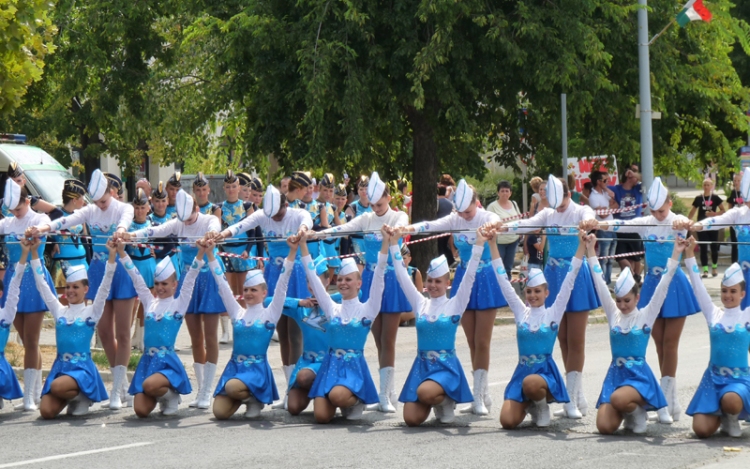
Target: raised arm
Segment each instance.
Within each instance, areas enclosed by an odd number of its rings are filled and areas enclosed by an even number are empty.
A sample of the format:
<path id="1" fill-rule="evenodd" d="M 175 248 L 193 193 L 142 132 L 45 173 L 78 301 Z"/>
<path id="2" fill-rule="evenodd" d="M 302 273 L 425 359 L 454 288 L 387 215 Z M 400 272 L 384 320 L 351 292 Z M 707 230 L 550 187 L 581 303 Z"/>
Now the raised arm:
<path id="1" fill-rule="evenodd" d="M 500 256 L 496 241 L 493 237 L 489 242 L 489 246 L 492 259 L 492 268 L 502 292 L 514 316 L 517 323 L 522 320 L 527 308 L 525 304 L 516 293 L 507 276 L 507 272 Z"/>
<path id="2" fill-rule="evenodd" d="M 14 320 L 20 295 L 20 286 L 27 263 L 27 256 L 22 256 L 21 258 L 15 267 L 15 274 L 9 288 L 5 307 L 0 312 L 0 318 L 4 319 L 6 323 L 10 323 Z"/>
<path id="3" fill-rule="evenodd" d="M 64 311 L 66 307 L 59 302 L 56 293 L 51 291 L 44 274 L 44 268 L 38 256 L 38 247 L 41 243 L 40 238 L 34 238 L 29 244 L 22 240 L 22 246 L 27 246 L 32 257 L 31 264 L 37 289 L 48 308 L 56 321 Z M 15 273 L 23 276 L 23 271 L 19 272 Z M 27 257 L 22 254 L 21 260 Z"/>
<path id="4" fill-rule="evenodd" d="M 571 295 L 579 271 L 582 265 L 585 249 L 585 232 L 579 232 L 579 246 L 575 256 L 571 261 L 571 266 L 558 293 L 558 295 L 550 309 L 552 314 L 551 320 L 559 323 L 564 313 Z"/>
<path id="5" fill-rule="evenodd" d="M 661 278 L 648 305 L 644 308 L 645 311 L 646 322 L 650 328 L 654 323 L 658 316 L 667 296 L 671 282 L 679 267 L 679 261 L 673 257 L 667 261 L 666 271 L 662 272 Z M 676 242 L 674 247 L 678 247 L 678 242 Z"/>
<path id="6" fill-rule="evenodd" d="M 275 325 L 281 317 L 286 300 L 286 296 L 291 274 L 294 268 L 296 253 L 300 243 L 300 239 L 297 235 L 288 237 L 287 242 L 289 249 L 289 253 L 283 264 L 281 274 L 277 282 L 272 301 L 268 308 L 271 318 L 271 320 Z"/>
<path id="7" fill-rule="evenodd" d="M 397 241 L 397 237 L 393 237 L 390 247 L 390 253 L 392 258 L 395 271 L 398 282 L 401 287 L 415 314 L 419 313 L 421 310 L 424 302 L 427 301 L 419 290 L 417 289 L 409 275 L 406 268 L 403 263 L 403 259 L 400 252 L 400 247 L 396 244 L 392 244 Z"/>
<path id="8" fill-rule="evenodd" d="M 471 257 L 466 269 L 466 271 L 461 283 L 455 295 L 450 301 L 455 303 L 453 307 L 455 312 L 462 316 L 470 300 L 478 266 L 484 249 L 484 245 L 488 240 L 483 234 L 480 228 L 477 232 L 476 242 L 472 249 Z M 492 241 L 497 249 L 497 247 L 494 236 Z"/>
<path id="9" fill-rule="evenodd" d="M 106 302 L 110 292 L 113 278 L 116 270 L 116 261 L 118 246 L 120 244 L 124 244 L 120 241 L 117 245 L 112 239 L 107 242 L 107 248 L 109 252 L 109 257 L 105 267 L 105 273 L 94 300 L 93 305 L 93 313 L 91 319 L 97 323 L 103 314 Z M 144 303 L 144 309 L 146 306 Z"/>
<path id="10" fill-rule="evenodd" d="M 197 277 L 205 263 L 203 260 L 204 253 L 199 250 L 199 256 L 196 257 L 184 279 L 180 290 L 178 299 L 177 312 L 184 315 L 190 303 L 192 297 L 193 291 Z"/>
<path id="11" fill-rule="evenodd" d="M 119 259 L 133 283 L 135 289 L 141 302 L 143 303 L 144 311 L 148 311 L 150 309 L 150 305 L 154 302 L 154 297 L 132 260 L 125 250 L 125 243 L 121 240 L 117 242 L 117 249 L 120 259 Z"/>
<path id="12" fill-rule="evenodd" d="M 688 271 L 690 280 L 702 313 L 709 325 L 712 324 L 718 309 L 711 299 L 701 278 L 700 270 L 696 262 L 694 253 L 695 239 L 691 236 L 685 249 L 685 264 Z"/>
<path id="13" fill-rule="evenodd" d="M 388 257 L 387 248 L 389 243 L 390 237 L 384 237 L 380 253 L 378 255 L 378 261 L 373 276 L 368 299 L 364 306 L 364 311 L 361 319 L 367 319 L 374 320 L 380 312 L 384 287 L 384 281 L 385 269 Z"/>
<path id="14" fill-rule="evenodd" d="M 128 204 L 121 204 L 124 205 L 123 210 L 118 225 L 117 232 L 126 232 L 130 227 L 133 221 L 134 217 L 134 209 L 132 205 Z"/>
<path id="15" fill-rule="evenodd" d="M 592 275 L 595 287 L 610 327 L 613 325 L 618 309 L 604 280 L 601 267 L 597 257 L 595 248 L 596 240 L 595 235 L 590 235 L 586 237 L 587 260 L 592 270 Z"/>
<path id="16" fill-rule="evenodd" d="M 220 296 L 229 315 L 232 320 L 235 320 L 243 310 L 242 306 L 236 299 L 234 294 L 229 285 L 219 261 L 212 255 L 209 255 L 209 261 L 208 265 L 213 275 L 218 286 Z M 182 293 L 179 297 L 183 297 Z"/>

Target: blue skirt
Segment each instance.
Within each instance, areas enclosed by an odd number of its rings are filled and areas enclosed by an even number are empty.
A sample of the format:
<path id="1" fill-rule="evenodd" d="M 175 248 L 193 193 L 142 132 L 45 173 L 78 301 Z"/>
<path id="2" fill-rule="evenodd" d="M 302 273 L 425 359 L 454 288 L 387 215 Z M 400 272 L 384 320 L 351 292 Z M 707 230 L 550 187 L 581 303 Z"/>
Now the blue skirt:
<path id="1" fill-rule="evenodd" d="M 546 381 L 549 392 L 553 398 L 551 402 L 566 403 L 570 401 L 568 393 L 562 377 L 553 359 L 549 357 L 539 363 L 519 363 L 516 368 L 505 390 L 504 399 L 520 402 L 526 402 L 530 400 L 523 395 L 522 382 L 526 377 L 534 374 L 539 375 Z"/>
<path id="2" fill-rule="evenodd" d="M 142 260 L 133 260 L 134 265 L 138 270 L 142 277 L 145 283 L 148 288 L 153 288 L 154 284 L 154 280 L 156 264 L 155 259 L 152 257 Z"/>
<path id="3" fill-rule="evenodd" d="M 186 395 L 192 393 L 192 388 L 184 367 L 178 356 L 173 352 L 169 352 L 161 356 L 158 352 L 153 355 L 146 353 L 143 354 L 136 369 L 128 391 L 129 395 L 135 395 L 143 392 L 143 383 L 147 378 L 156 373 L 160 373 L 168 379 L 170 386 L 176 390 L 179 394 Z"/>
<path id="4" fill-rule="evenodd" d="M 327 397 L 330 391 L 337 386 L 343 386 L 350 390 L 354 395 L 366 404 L 373 404 L 379 402 L 378 393 L 373 381 L 367 364 L 363 355 L 359 353 L 358 357 L 337 357 L 330 350 L 322 363 L 318 373 L 308 395 L 310 398 Z"/>
<path id="5" fill-rule="evenodd" d="M 288 389 L 293 389 L 291 388 L 297 387 L 296 382 L 297 375 L 300 370 L 306 369 L 310 370 L 316 374 L 316 378 L 319 373 L 323 360 L 311 359 L 305 351 L 302 355 L 298 360 L 292 373 L 290 377 L 288 385 Z"/>
<path id="6" fill-rule="evenodd" d="M 735 377 L 728 374 L 721 374 L 716 367 L 712 366 L 705 371 L 698 388 L 686 411 L 687 415 L 692 416 L 696 414 L 721 415 L 720 403 L 721 399 L 726 393 L 733 392 L 739 395 L 743 403 L 743 409 L 739 417 L 741 419 L 747 419 L 750 415 L 750 375 L 745 374 Z"/>
<path id="7" fill-rule="evenodd" d="M 601 404 L 606 404 L 610 403 L 610 398 L 613 392 L 624 386 L 631 386 L 639 393 L 646 403 L 646 410 L 653 410 L 658 409 L 668 406 L 665 397 L 661 388 L 648 364 L 644 361 L 638 364 L 619 366 L 613 361 L 608 369 L 596 407 L 599 408 Z"/>
<path id="8" fill-rule="evenodd" d="M 458 403 L 464 403 L 473 402 L 473 397 L 461 364 L 454 352 L 445 359 L 441 358 L 426 358 L 422 352 L 416 357 L 399 398 L 399 402 L 418 402 L 417 391 L 418 387 L 425 381 L 430 380 L 435 382 L 441 386 L 448 397 Z"/>
<path id="9" fill-rule="evenodd" d="M 17 399 L 22 397 L 23 393 L 15 373 L 6 358 L 4 352 L 0 354 L 0 398 L 8 400 Z"/>
<path id="10" fill-rule="evenodd" d="M 220 296 L 218 286 L 214 277 L 210 271 L 201 271 L 197 276 L 189 305 L 186 313 L 199 314 L 218 314 L 227 311 Z M 179 284 L 179 290 L 181 290 L 184 279 L 187 274 L 188 268 L 186 267 L 182 274 Z"/>
<path id="11" fill-rule="evenodd" d="M 330 244 L 323 241 L 324 248 L 326 257 L 335 257 L 332 259 L 328 259 L 328 267 L 339 268 L 342 262 L 341 258 L 336 256 L 340 256 L 339 245 L 340 247 L 340 239 L 337 239 L 336 242 L 330 243 Z"/>
<path id="12" fill-rule="evenodd" d="M 112 282 L 110 293 L 107 300 L 120 299 L 130 299 L 136 297 L 137 293 L 130 278 L 121 262 L 117 261 L 115 273 Z M 85 299 L 94 300 L 103 279 L 106 265 L 106 260 L 104 261 L 94 258 L 91 263 L 88 271 L 89 289 Z"/>
<path id="13" fill-rule="evenodd" d="M 741 308 L 744 309 L 750 307 L 750 268 L 743 268 L 743 274 L 746 286 L 746 294 L 741 303 Z M 741 266 L 742 264 L 742 260 L 740 260 Z"/>
<path id="14" fill-rule="evenodd" d="M 409 312 L 413 310 L 404 293 L 397 279 L 395 272 L 392 267 L 387 267 L 384 276 L 384 289 L 382 295 L 382 300 L 380 313 L 391 314 L 399 314 L 403 312 Z M 369 298 L 369 293 L 374 275 L 374 264 L 367 264 L 362 274 L 362 280 L 361 295 L 360 299 L 362 303 L 366 302 Z"/>
<path id="15" fill-rule="evenodd" d="M 290 298 L 306 299 L 311 296 L 310 292 L 307 287 L 307 281 L 304 269 L 300 262 L 295 262 L 289 282 L 286 296 Z M 282 264 L 276 264 L 273 259 L 265 263 L 264 275 L 268 290 L 268 296 L 273 296 L 281 271 Z"/>
<path id="16" fill-rule="evenodd" d="M 700 309 L 692 287 L 688 279 L 682 270 L 678 268 L 670 284 L 667 296 L 659 314 L 658 318 L 674 318 L 685 317 L 697 313 Z M 659 282 L 661 276 L 653 274 L 650 270 L 645 276 L 638 305 L 638 308 L 644 308 L 650 301 Z"/>
<path id="17" fill-rule="evenodd" d="M 18 304 L 17 309 L 18 314 L 43 312 L 49 310 L 37 289 L 33 272 L 29 263 L 27 265 L 20 287 Z M 15 267 L 5 271 L 4 284 L 6 287 L 0 300 L 0 307 L 4 308 L 9 290 L 10 284 L 15 274 Z M 56 292 L 53 280 L 46 267 L 42 265 L 46 282 L 52 292 Z"/>
<path id="18" fill-rule="evenodd" d="M 566 312 L 587 312 L 591 310 L 599 308 L 601 304 L 597 295 L 588 263 L 584 260 L 574 284 L 573 291 L 567 305 Z M 570 267 L 570 261 L 566 260 L 562 266 L 556 264 L 552 261 L 559 261 L 559 259 L 551 258 L 544 270 L 544 274 L 548 283 L 549 295 L 545 302 L 545 306 L 550 307 L 554 302 L 558 294 Z"/>
<path id="19" fill-rule="evenodd" d="M 508 304 L 501 291 L 496 277 L 491 265 L 487 266 L 477 271 L 467 310 L 488 310 L 497 308 L 507 306 Z M 451 299 L 456 294 L 466 272 L 466 268 L 461 262 L 456 269 L 450 292 Z"/>
<path id="20" fill-rule="evenodd" d="M 223 260 L 226 271 L 232 273 L 243 273 L 248 271 L 255 267 L 257 261 L 252 259 L 246 259 L 231 257 L 223 257 Z M 224 252 L 241 255 L 247 250 L 247 243 L 237 246 L 224 245 L 221 250 Z"/>
<path id="21" fill-rule="evenodd" d="M 90 400 L 94 402 L 102 402 L 109 398 L 104 384 L 94 362 L 89 358 L 84 359 L 74 363 L 73 361 L 65 361 L 58 356 L 54 362 L 51 368 L 42 390 L 42 396 L 49 393 L 53 381 L 60 376 L 69 376 L 75 380 L 81 393 Z"/>
<path id="22" fill-rule="evenodd" d="M 278 400 L 279 398 L 276 385 L 271 368 L 266 360 L 258 363 L 251 363 L 247 361 L 240 363 L 233 357 L 227 364 L 218 382 L 214 395 L 227 395 L 224 389 L 227 382 L 232 379 L 238 379 L 247 386 L 251 394 L 260 402 L 266 404 L 272 404 L 274 400 Z"/>

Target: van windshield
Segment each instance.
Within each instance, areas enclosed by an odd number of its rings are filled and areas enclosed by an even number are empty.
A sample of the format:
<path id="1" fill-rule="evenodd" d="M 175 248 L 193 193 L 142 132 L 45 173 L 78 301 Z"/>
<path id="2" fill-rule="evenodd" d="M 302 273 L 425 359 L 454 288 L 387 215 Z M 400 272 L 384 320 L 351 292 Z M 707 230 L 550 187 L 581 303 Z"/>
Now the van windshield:
<path id="1" fill-rule="evenodd" d="M 65 180 L 71 178 L 71 174 L 66 171 L 54 170 L 32 170 L 24 172 L 29 184 L 33 186 L 44 200 L 56 206 L 62 206 L 62 190 Z"/>

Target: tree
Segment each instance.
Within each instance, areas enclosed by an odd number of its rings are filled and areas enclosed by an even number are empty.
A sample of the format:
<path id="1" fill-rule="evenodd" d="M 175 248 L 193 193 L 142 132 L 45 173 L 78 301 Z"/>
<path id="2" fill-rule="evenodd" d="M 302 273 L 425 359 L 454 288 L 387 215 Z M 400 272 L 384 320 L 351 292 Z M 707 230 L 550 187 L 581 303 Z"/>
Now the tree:
<path id="1" fill-rule="evenodd" d="M 33 82 L 41 79 L 46 56 L 55 50 L 51 42 L 55 29 L 49 16 L 50 2 L 42 0 L 0 0 L 0 71 L 0 117 L 7 115 L 20 105 L 28 87 Z"/>

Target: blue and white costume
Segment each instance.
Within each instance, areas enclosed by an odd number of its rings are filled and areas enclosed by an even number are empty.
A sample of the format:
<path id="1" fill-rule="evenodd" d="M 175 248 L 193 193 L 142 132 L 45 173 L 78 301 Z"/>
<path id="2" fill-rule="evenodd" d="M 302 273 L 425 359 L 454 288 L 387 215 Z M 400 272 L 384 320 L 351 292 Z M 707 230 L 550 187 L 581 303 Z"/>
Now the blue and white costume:
<path id="1" fill-rule="evenodd" d="M 595 258 L 591 258 L 594 272 L 594 282 L 609 324 L 612 361 L 607 372 L 597 404 L 598 409 L 600 405 L 610 403 L 610 397 L 619 387 L 630 386 L 638 392 L 646 403 L 646 410 L 662 409 L 668 405 L 663 392 L 645 358 L 651 329 L 667 296 L 670 283 L 676 272 L 680 270 L 678 262 L 670 258 L 650 301 L 644 308 L 637 308 L 627 314 L 623 314 L 617 307 L 601 274 L 602 270 Z M 621 294 L 628 294 L 634 283 Z"/>
<path id="2" fill-rule="evenodd" d="M 156 238 L 174 236 L 182 240 L 181 249 L 181 263 L 180 287 L 181 291 L 185 275 L 193 264 L 199 249 L 195 242 L 209 232 L 220 233 L 220 221 L 216 216 L 198 213 L 196 221 L 189 225 L 177 218 L 171 220 L 161 225 L 134 231 L 132 235 L 135 239 Z M 218 287 L 213 277 L 205 263 L 205 259 L 200 259 L 202 268 L 195 283 L 191 300 L 185 312 L 189 314 L 217 314 L 227 311 L 218 293 Z M 218 252 L 218 248 L 214 248 L 214 253 Z"/>
<path id="3" fill-rule="evenodd" d="M 660 221 L 651 215 L 644 217 L 627 220 L 616 220 L 608 223 L 614 232 L 629 233 L 638 233 L 644 241 L 645 259 L 648 268 L 641 291 L 638 307 L 643 308 L 650 302 L 663 271 L 667 265 L 667 261 L 671 256 L 675 240 L 678 236 L 684 238 L 686 234 L 685 230 L 674 232 L 671 225 L 676 221 L 687 221 L 686 217 L 670 212 L 664 220 Z M 670 285 L 668 294 L 660 313 L 659 318 L 676 318 L 688 316 L 697 313 L 700 309 L 691 285 L 683 271 L 678 269 Z"/>
<path id="4" fill-rule="evenodd" d="M 32 259 L 31 264 L 37 287 L 42 295 L 47 306 L 55 321 L 56 334 L 57 356 L 52 366 L 42 391 L 42 395 L 48 394 L 53 381 L 60 376 L 69 376 L 75 380 L 82 395 L 91 402 L 100 402 L 109 398 L 97 368 L 91 357 L 90 343 L 95 332 L 96 326 L 102 315 L 116 269 L 116 264 L 106 262 L 104 275 L 93 303 L 87 306 L 85 302 L 74 305 L 62 305 L 58 300 L 56 292 L 50 288 L 46 282 L 43 267 L 39 259 Z M 88 410 L 88 405 L 85 405 L 83 410 Z"/>
<path id="5" fill-rule="evenodd" d="M 738 263 L 742 268 L 743 274 L 746 284 L 746 295 L 742 300 L 741 307 L 744 309 L 750 307 L 750 208 L 744 204 L 740 204 L 722 214 L 717 216 L 708 218 L 695 224 L 702 226 L 704 231 L 719 230 L 723 230 L 729 225 L 734 225 L 737 235 L 737 241 L 744 244 L 738 244 Z"/>
<path id="6" fill-rule="evenodd" d="M 344 386 L 364 404 L 378 403 L 378 393 L 373 383 L 369 369 L 364 356 L 364 348 L 372 322 L 379 314 L 384 284 L 383 279 L 388 255 L 379 253 L 374 273 L 371 289 L 373 294 L 364 303 L 358 298 L 343 300 L 341 305 L 334 302 L 317 276 L 314 263 L 309 255 L 302 258 L 308 280 L 319 304 L 328 319 L 326 327 L 328 342 L 328 350 L 309 393 L 310 398 L 326 397 L 335 386 Z"/>
<path id="7" fill-rule="evenodd" d="M 78 225 L 67 228 L 67 231 L 72 234 L 58 235 L 50 235 L 50 241 L 56 243 L 58 247 L 58 251 L 52 255 L 53 261 L 59 262 L 63 276 L 67 276 L 68 268 L 83 265 L 88 269 L 88 263 L 86 259 L 86 251 L 80 236 L 83 235 L 84 225 Z M 73 214 L 61 209 L 65 217 Z"/>
<path id="8" fill-rule="evenodd" d="M 14 319 L 19 298 L 20 283 L 23 276 L 19 275 L 14 277 L 9 287 L 8 298 L 5 307 L 0 310 L 0 409 L 2 406 L 2 399 L 10 400 L 19 398 L 23 396 L 20 386 L 14 371 L 5 356 L 5 349 L 10 333 L 10 329 Z M 25 269 L 25 264 L 16 264 L 15 269 Z"/>
<path id="9" fill-rule="evenodd" d="M 72 214 L 47 223 L 53 231 L 68 230 L 84 223 L 89 226 L 92 243 L 93 255 L 88 274 L 89 282 L 89 290 L 85 298 L 94 300 L 102 279 L 109 254 L 106 248 L 106 242 L 120 228 L 128 230 L 133 220 L 134 214 L 132 205 L 123 203 L 111 197 L 107 210 L 102 211 L 96 204 L 90 204 L 76 211 Z M 118 264 L 112 283 L 110 294 L 107 300 L 118 299 L 129 299 L 136 297 L 136 292 L 130 279 L 122 266 Z"/>
<path id="10" fill-rule="evenodd" d="M 156 265 L 155 259 L 150 248 L 138 247 L 131 245 L 126 246 L 126 251 L 140 273 L 145 283 L 149 288 L 153 288 L 154 284 L 154 276 Z M 131 232 L 147 228 L 151 226 L 151 221 L 147 219 L 145 223 L 140 223 L 133 221 L 129 230 Z"/>
<path id="11" fill-rule="evenodd" d="M 221 205 L 221 212 L 222 230 L 239 222 L 247 216 L 247 211 L 252 209 L 252 203 L 238 200 L 234 202 L 224 201 Z M 244 232 L 226 240 L 221 247 L 221 251 L 239 255 L 243 255 L 246 251 L 249 256 L 254 257 L 260 256 L 257 252 L 256 240 L 248 243 L 248 233 Z M 227 272 L 234 272 L 243 273 L 254 268 L 257 264 L 257 260 L 253 259 L 245 259 L 233 257 L 225 257 L 224 262 Z"/>
<path id="12" fill-rule="evenodd" d="M 573 257 L 562 284 L 551 306 L 539 307 L 528 307 L 516 294 L 509 280 L 501 258 L 494 259 L 492 263 L 496 277 L 514 315 L 517 328 L 517 341 L 519 356 L 519 362 L 505 390 L 504 399 L 523 403 L 531 400 L 523 394 L 523 380 L 528 376 L 536 374 L 545 380 L 553 402 L 568 403 L 570 399 L 565 384 L 552 355 L 555 341 L 557 337 L 559 324 L 565 312 L 567 304 L 578 278 L 583 262 L 580 258 Z"/>
<path id="13" fill-rule="evenodd" d="M 328 259 L 328 263 L 329 267 L 338 268 L 341 266 L 341 257 L 337 257 L 341 255 L 341 247 L 342 237 L 337 237 L 333 239 L 326 239 L 322 240 L 323 246 L 325 251 L 325 255 Z M 339 218 L 344 225 L 347 222 L 346 215 L 343 210 L 339 214 Z M 335 224 L 332 218 L 329 226 L 334 226 Z"/>
<path id="14" fill-rule="evenodd" d="M 29 208 L 27 212 L 21 219 L 12 215 L 8 218 L 0 219 L 0 234 L 4 235 L 7 248 L 10 266 L 18 263 L 22 252 L 20 240 L 24 238 L 26 229 L 33 226 L 49 224 L 51 219 L 45 214 L 40 214 Z M 20 287 L 20 297 L 17 307 L 17 314 L 32 313 L 46 311 L 47 309 L 41 294 L 37 288 L 30 264 L 26 263 Z M 5 285 L 9 285 L 16 274 L 15 269 L 7 269 L 3 281 Z M 54 283 L 49 272 L 46 267 L 42 266 L 44 276 L 49 288 L 54 290 Z M 43 255 L 47 237 L 42 237 L 37 251 L 41 259 Z M 9 290 L 5 290 L 0 301 L 0 307 L 4 307 Z"/>
<path id="15" fill-rule="evenodd" d="M 747 419 L 750 415 L 750 369 L 748 365 L 748 348 L 750 344 L 750 310 L 739 307 L 724 310 L 714 305 L 701 280 L 700 271 L 694 258 L 686 258 L 686 264 L 700 307 L 709 327 L 711 350 L 709 365 L 687 410 L 687 415 L 703 414 L 721 416 L 725 419 L 730 417 L 740 434 L 733 434 L 730 426 L 727 430 L 731 437 L 742 435 L 736 418 Z M 720 403 L 723 396 L 730 392 L 736 393 L 742 399 L 743 409 L 738 416 L 731 416 L 722 413 Z M 731 271 L 736 270 L 735 275 L 741 276 L 740 269 L 730 267 L 725 274 L 723 285 Z M 727 423 L 723 420 L 722 427 Z"/>
<path id="16" fill-rule="evenodd" d="M 161 249 L 156 250 L 154 253 L 155 260 L 157 263 L 164 258 L 168 256 L 171 258 L 177 275 L 177 280 L 180 280 L 181 266 L 179 246 L 175 237 L 169 237 L 165 238 L 155 239 L 151 241 L 157 242 Z M 167 212 L 161 217 L 157 216 L 153 211 L 147 215 L 152 227 L 159 226 L 171 220 L 176 217 L 176 211 L 171 214 Z"/>
<path id="17" fill-rule="evenodd" d="M 277 323 L 282 314 L 288 284 L 295 262 L 284 261 L 272 301 L 267 309 L 262 303 L 243 308 L 237 301 L 221 269 L 219 261 L 214 260 L 208 264 L 219 286 L 219 292 L 227 308 L 229 316 L 233 323 L 233 331 L 234 335 L 232 356 L 221 376 L 213 396 L 226 395 L 225 386 L 230 379 L 238 379 L 247 386 L 251 394 L 259 403 L 270 404 L 279 397 L 272 371 L 267 359 L 268 348 Z M 250 273 L 257 272 L 258 277 L 262 276 L 259 271 L 252 271 Z"/>
<path id="18" fill-rule="evenodd" d="M 499 218 L 496 214 L 477 207 L 475 216 L 469 222 L 459 216 L 458 212 L 454 212 L 445 217 L 432 221 L 423 222 L 412 225 L 416 232 L 423 233 L 439 233 L 449 231 L 466 231 L 468 232 L 453 235 L 455 245 L 459 252 L 460 262 L 456 270 L 451 290 L 451 295 L 455 295 L 466 272 L 468 262 L 472 255 L 472 249 L 476 241 L 476 230 L 486 223 L 499 222 Z M 472 310 L 487 310 L 507 306 L 508 304 L 501 291 L 491 267 L 491 257 L 489 247 L 485 245 L 479 264 L 467 309 Z"/>
<path id="19" fill-rule="evenodd" d="M 589 206 L 578 205 L 570 201 L 563 213 L 549 207 L 544 209 L 529 219 L 506 224 L 510 232 L 521 233 L 526 233 L 538 230 L 533 226 L 551 226 L 545 231 L 550 235 L 547 239 L 549 247 L 549 257 L 544 270 L 544 275 L 548 283 L 549 293 L 545 306 L 550 307 L 554 303 L 569 270 L 569 266 L 578 246 L 578 226 L 581 221 L 595 219 L 595 214 Z M 588 262 L 584 260 L 574 287 L 576 294 L 571 296 L 565 310 L 572 313 L 592 310 L 599 307 L 600 303 L 595 291 Z"/>
<path id="20" fill-rule="evenodd" d="M 267 204 L 264 198 L 264 210 L 259 210 L 238 223 L 227 228 L 233 237 L 260 226 L 266 238 L 280 238 L 266 242 L 270 260 L 265 263 L 264 275 L 268 289 L 268 296 L 274 296 L 276 284 L 281 273 L 281 268 L 289 252 L 289 247 L 284 239 L 296 234 L 302 226 L 312 229 L 312 220 L 307 210 L 287 208 L 283 219 L 278 222 L 265 214 Z M 295 261 L 287 293 L 289 297 L 304 299 L 310 296 L 305 278 L 304 270 L 300 262 Z"/>
<path id="21" fill-rule="evenodd" d="M 131 259 L 126 255 L 120 262 L 132 280 L 144 309 L 144 339 L 145 351 L 138 364 L 128 391 L 130 395 L 143 393 L 143 382 L 153 374 L 159 373 L 168 379 L 170 386 L 176 390 L 178 394 L 187 395 L 193 391 L 182 362 L 175 352 L 174 347 L 177 336 L 190 303 L 196 280 L 203 266 L 202 259 L 194 259 L 193 264 L 187 272 L 175 297 L 162 299 L 154 296 L 149 289 Z"/>
<path id="22" fill-rule="evenodd" d="M 415 287 L 409 274 L 402 261 L 399 246 L 390 246 L 391 256 L 396 260 L 395 265 L 396 275 L 409 301 L 413 305 L 416 318 L 417 342 L 418 348 L 416 357 L 399 398 L 401 402 L 418 402 L 417 389 L 422 383 L 428 380 L 434 381 L 442 387 L 450 401 L 444 404 L 472 402 L 473 397 L 455 349 L 456 332 L 472 293 L 474 281 L 483 251 L 483 246 L 473 246 L 465 273 L 464 281 L 455 291 L 451 299 L 446 296 L 428 299 Z M 443 272 L 448 273 L 447 264 Z M 441 261 L 446 262 L 443 255 Z M 487 271 L 492 268 L 488 265 Z"/>

